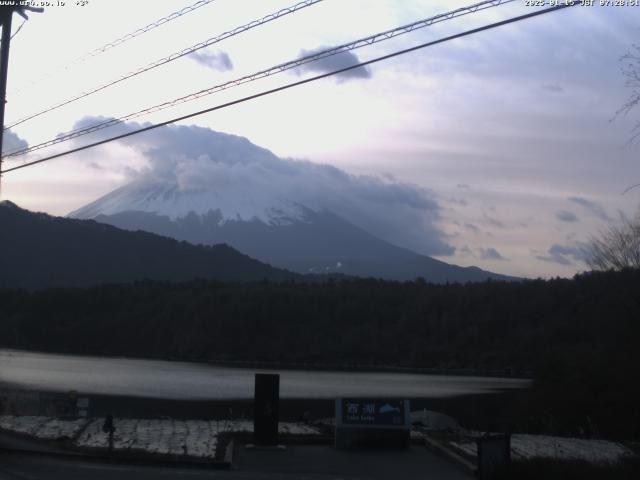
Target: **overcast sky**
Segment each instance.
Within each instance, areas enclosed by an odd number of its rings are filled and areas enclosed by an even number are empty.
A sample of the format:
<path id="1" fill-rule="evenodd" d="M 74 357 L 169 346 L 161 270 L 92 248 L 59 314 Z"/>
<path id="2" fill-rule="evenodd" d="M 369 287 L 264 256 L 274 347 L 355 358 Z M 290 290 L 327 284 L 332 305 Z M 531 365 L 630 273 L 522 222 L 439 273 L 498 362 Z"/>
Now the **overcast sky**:
<path id="1" fill-rule="evenodd" d="M 569 276 L 585 269 L 581 251 L 589 236 L 626 216 L 634 216 L 640 202 L 640 188 L 621 196 L 623 189 L 640 181 L 640 144 L 627 144 L 640 111 L 611 121 L 631 92 L 625 88 L 620 59 L 640 37 L 640 7 L 584 7 L 578 6 L 425 49 L 337 77 L 188 120 L 182 124 L 242 136 L 305 171 L 307 181 L 312 170 L 307 161 L 322 165 L 317 192 L 333 192 L 362 205 L 350 220 L 391 241 L 451 263 L 477 266 L 502 273 L 532 277 Z M 74 64 L 78 56 L 196 1 L 182 0 L 90 0 L 82 7 L 75 0 L 33 15 L 12 41 L 5 124 L 12 122 L 191 45 L 295 3 L 279 0 L 218 0 L 105 53 Z M 92 117 L 116 117 L 326 48 L 472 3 L 468 1 L 389 0 L 327 0 L 230 39 L 15 127 L 9 145 L 45 141 Z M 161 142 L 162 134 L 115 144 L 4 175 L 1 195 L 26 208 L 64 215 L 121 186 L 152 165 L 153 142 Z M 236 88 L 135 120 L 157 122 L 348 64 L 534 10 L 518 1 L 436 25 L 384 42 Z M 29 156 L 28 160 L 68 148 L 69 142 Z M 188 148 L 175 143 L 175 155 L 188 155 Z M 399 207 L 375 209 L 385 198 Z M 337 168 L 334 185 L 327 165 Z M 14 33 L 23 21 L 14 16 Z M 24 159 L 7 161 L 8 168 Z"/>

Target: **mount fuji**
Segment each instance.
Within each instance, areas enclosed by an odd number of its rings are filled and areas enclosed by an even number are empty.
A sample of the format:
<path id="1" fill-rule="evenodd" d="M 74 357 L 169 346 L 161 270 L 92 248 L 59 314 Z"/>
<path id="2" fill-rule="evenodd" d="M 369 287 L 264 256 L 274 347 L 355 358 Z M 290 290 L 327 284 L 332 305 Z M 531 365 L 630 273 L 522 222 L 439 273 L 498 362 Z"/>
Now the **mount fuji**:
<path id="1" fill-rule="evenodd" d="M 434 283 L 480 281 L 488 279 L 511 280 L 515 278 L 482 270 L 476 267 L 461 267 L 449 264 L 396 245 L 377 236 L 348 218 L 352 202 L 348 195 L 339 197 L 335 184 L 349 182 L 348 192 L 356 191 L 353 203 L 373 197 L 371 184 L 359 185 L 357 179 L 333 167 L 282 159 L 242 138 L 196 127 L 171 127 L 143 152 L 150 160 L 151 168 L 139 174 L 129 183 L 69 214 L 72 218 L 93 220 L 127 230 L 141 230 L 196 244 L 212 245 L 224 243 L 260 261 L 299 273 L 336 273 L 396 280 L 412 280 L 419 277 Z M 384 222 L 386 205 L 400 195 L 386 187 L 379 204 L 380 217 Z M 421 206 L 422 198 L 411 198 L 410 201 Z M 333 198 L 333 204 L 323 203 L 323 198 Z"/>

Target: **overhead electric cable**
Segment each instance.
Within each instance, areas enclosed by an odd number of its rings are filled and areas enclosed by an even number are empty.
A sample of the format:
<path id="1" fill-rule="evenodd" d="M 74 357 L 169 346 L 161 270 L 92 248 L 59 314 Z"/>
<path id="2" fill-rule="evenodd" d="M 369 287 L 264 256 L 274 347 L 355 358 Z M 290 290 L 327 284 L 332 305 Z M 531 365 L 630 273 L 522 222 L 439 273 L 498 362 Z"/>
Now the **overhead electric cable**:
<path id="1" fill-rule="evenodd" d="M 234 87 L 257 80 L 335 55 L 370 45 L 438 23 L 515 1 L 516 0 L 486 0 L 469 6 L 460 8 L 366 37 L 338 46 L 330 48 L 229 81 L 181 97 L 116 118 L 107 120 L 85 127 L 76 129 L 59 135 L 54 138 L 29 147 L 8 152 L 5 157 L 19 156 L 116 125 L 152 113 L 200 98 Z"/>
<path id="2" fill-rule="evenodd" d="M 477 33 L 563 9 L 578 5 L 577 1 L 540 10 L 473 29 L 398 51 L 346 67 L 271 89 L 185 115 L 119 135 L 69 150 L 3 170 L 0 175 L 28 167 L 115 141 L 175 123 L 184 120 L 239 104 L 299 86 L 342 73 L 370 65 L 402 55 L 422 49 Z"/>
<path id="3" fill-rule="evenodd" d="M 25 19 L 23 19 L 23 21 L 15 32 L 11 35 L 10 40 L 13 40 L 15 36 L 19 33 L 24 26 L 27 20 Z"/>
<path id="4" fill-rule="evenodd" d="M 310 6 L 311 6 L 324 0 L 304 0 L 295 5 L 285 8 L 228 31 L 204 41 L 162 58 L 128 73 L 109 82 L 100 85 L 52 106 L 23 118 L 5 127 L 7 129 L 14 127 L 39 116 L 57 109 L 101 91 L 136 76 L 185 56 L 239 34 Z"/>
<path id="5" fill-rule="evenodd" d="M 70 63 L 65 65 L 60 65 L 48 74 L 42 76 L 36 80 L 30 83 L 22 89 L 15 91 L 16 94 L 27 88 L 37 84 L 46 79 L 50 78 L 58 71 L 68 69 L 89 59 L 107 51 L 143 34 L 148 32 L 171 21 L 183 16 L 215 1 L 216 0 L 200 0 L 195 3 L 172 13 L 136 30 L 94 49 L 78 57 Z"/>
<path id="6" fill-rule="evenodd" d="M 125 42 L 150 31 L 169 22 L 209 4 L 216 0 L 200 0 L 189 6 L 185 7 L 147 25 L 104 45 L 89 52 L 80 59 L 88 58 L 100 54 Z"/>

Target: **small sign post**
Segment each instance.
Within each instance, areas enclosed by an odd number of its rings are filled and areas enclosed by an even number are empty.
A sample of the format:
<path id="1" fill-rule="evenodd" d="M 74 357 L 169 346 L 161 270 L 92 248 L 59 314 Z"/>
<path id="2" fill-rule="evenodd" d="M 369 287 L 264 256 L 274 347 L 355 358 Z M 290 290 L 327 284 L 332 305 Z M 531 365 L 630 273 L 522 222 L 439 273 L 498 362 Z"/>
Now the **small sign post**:
<path id="1" fill-rule="evenodd" d="M 503 478 L 506 474 L 510 464 L 510 455 L 511 451 L 510 442 L 510 435 L 506 434 L 494 435 L 487 435 L 477 438 L 478 464 L 478 480 L 491 480 Z"/>
<path id="2" fill-rule="evenodd" d="M 105 420 L 102 428 L 104 433 L 108 433 L 108 451 L 110 455 L 113 451 L 113 436 L 116 429 L 114 423 L 113 415 L 109 413 L 105 416 Z"/>

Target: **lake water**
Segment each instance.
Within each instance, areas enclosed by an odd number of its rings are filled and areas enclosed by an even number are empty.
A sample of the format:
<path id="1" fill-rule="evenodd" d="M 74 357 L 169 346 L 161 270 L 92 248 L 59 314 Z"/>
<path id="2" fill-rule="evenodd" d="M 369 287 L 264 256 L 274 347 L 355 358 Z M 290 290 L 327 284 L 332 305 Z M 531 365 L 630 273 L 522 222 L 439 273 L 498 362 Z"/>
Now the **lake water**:
<path id="1" fill-rule="evenodd" d="M 266 370 L 215 366 L 195 363 L 117 358 L 76 356 L 0 349 L 0 385 L 34 390 L 63 392 L 74 390 L 84 394 L 102 394 L 160 398 L 204 400 L 213 399 L 245 399 L 253 397 L 254 374 L 259 372 L 280 373 L 280 390 L 282 398 L 310 398 L 324 399 L 340 397 L 375 396 L 394 396 L 408 398 L 439 398 L 465 394 L 488 393 L 501 389 L 522 388 L 529 386 L 529 381 L 523 379 L 395 373 L 282 370 Z"/>

